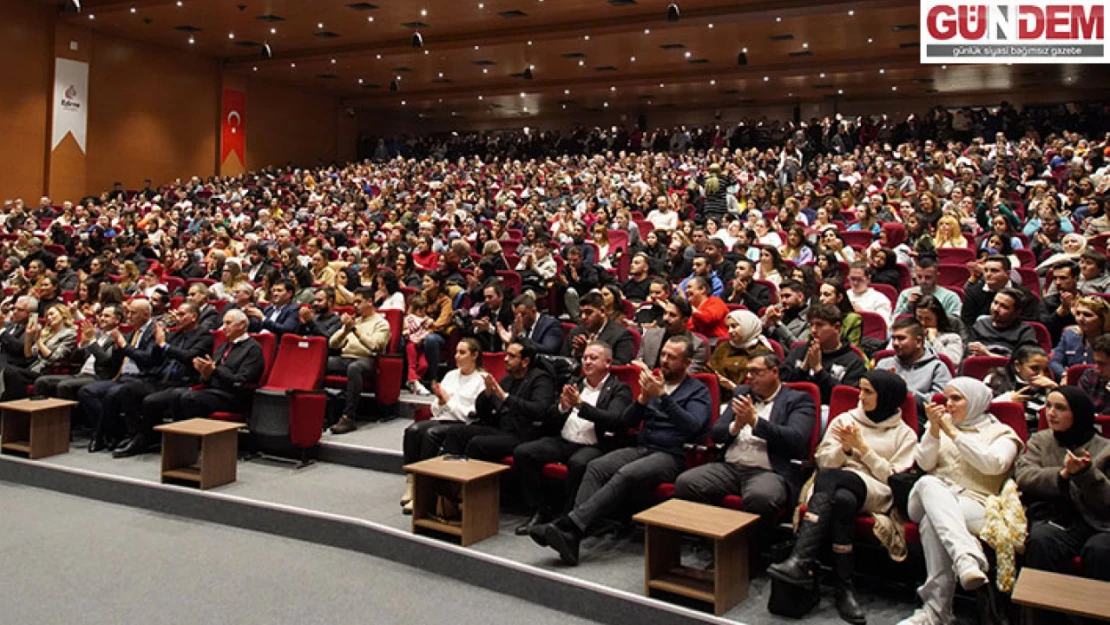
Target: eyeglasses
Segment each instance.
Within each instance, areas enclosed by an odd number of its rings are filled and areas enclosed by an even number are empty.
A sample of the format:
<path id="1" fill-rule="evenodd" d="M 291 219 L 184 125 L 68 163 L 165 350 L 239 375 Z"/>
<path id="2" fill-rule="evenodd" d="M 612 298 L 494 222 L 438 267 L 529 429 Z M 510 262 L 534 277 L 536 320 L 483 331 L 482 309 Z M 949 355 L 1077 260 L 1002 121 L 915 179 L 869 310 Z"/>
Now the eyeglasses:
<path id="1" fill-rule="evenodd" d="M 746 376 L 755 377 L 770 370 L 767 368 L 753 367 L 749 367 L 746 371 Z"/>

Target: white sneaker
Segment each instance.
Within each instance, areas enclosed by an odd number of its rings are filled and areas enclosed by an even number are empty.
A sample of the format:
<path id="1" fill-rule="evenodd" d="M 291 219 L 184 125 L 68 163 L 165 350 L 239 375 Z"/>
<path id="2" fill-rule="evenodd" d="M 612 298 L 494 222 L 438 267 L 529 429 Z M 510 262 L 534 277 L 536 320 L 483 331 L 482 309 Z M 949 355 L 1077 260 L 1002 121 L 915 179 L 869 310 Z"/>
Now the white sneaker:
<path id="1" fill-rule="evenodd" d="M 937 625 L 937 622 L 932 618 L 931 614 L 927 608 L 923 607 L 918 609 L 909 617 L 898 622 L 898 625 Z"/>
<path id="2" fill-rule="evenodd" d="M 413 380 L 415 381 L 410 382 L 410 388 L 412 392 L 420 396 L 429 396 L 433 393 L 428 389 L 419 381 Z"/>
<path id="3" fill-rule="evenodd" d="M 955 564 L 956 572 L 960 583 L 963 589 L 967 591 L 974 591 L 987 584 L 989 580 L 987 576 L 981 568 L 977 560 L 972 556 L 965 555 L 958 558 Z"/>

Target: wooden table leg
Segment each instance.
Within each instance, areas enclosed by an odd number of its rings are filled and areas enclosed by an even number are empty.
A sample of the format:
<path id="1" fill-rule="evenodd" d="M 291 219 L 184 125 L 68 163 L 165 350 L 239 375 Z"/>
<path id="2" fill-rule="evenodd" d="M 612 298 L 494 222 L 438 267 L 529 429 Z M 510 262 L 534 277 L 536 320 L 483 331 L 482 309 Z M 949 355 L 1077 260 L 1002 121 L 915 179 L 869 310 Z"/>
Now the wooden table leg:
<path id="1" fill-rule="evenodd" d="M 238 432 L 233 430 L 209 435 L 202 438 L 201 443 L 202 448 L 200 489 L 204 490 L 236 481 L 237 476 L 237 454 Z"/>
<path id="2" fill-rule="evenodd" d="M 499 533 L 499 480 L 497 474 L 463 484 L 461 490 L 461 503 L 462 527 L 461 546 L 467 546 Z"/>
<path id="3" fill-rule="evenodd" d="M 714 573 L 714 613 L 719 616 L 747 598 L 749 581 L 748 538 L 745 531 L 738 531 L 725 538 L 714 541 L 715 562 Z"/>
<path id="4" fill-rule="evenodd" d="M 649 524 L 645 526 L 645 596 L 651 596 L 650 582 L 678 566 L 680 561 L 681 534 L 672 530 Z"/>
<path id="5" fill-rule="evenodd" d="M 413 523 L 412 532 L 418 533 L 417 521 L 428 518 L 434 510 L 435 500 L 437 487 L 435 478 L 415 473 L 413 473 L 413 510 L 412 519 Z"/>

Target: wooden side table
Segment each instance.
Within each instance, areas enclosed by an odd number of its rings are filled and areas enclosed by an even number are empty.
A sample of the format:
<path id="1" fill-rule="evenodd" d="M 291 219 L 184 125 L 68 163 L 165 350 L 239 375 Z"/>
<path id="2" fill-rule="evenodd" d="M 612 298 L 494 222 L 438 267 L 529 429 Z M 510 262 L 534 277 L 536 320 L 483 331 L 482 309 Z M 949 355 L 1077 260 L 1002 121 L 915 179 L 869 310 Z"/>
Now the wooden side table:
<path id="1" fill-rule="evenodd" d="M 1020 572 L 1012 594 L 1013 602 L 1024 606 L 1059 612 L 1082 617 L 1110 621 L 1110 583 L 1076 576 L 1061 574 L 1025 567 Z"/>
<path id="2" fill-rule="evenodd" d="M 504 465 L 469 459 L 450 459 L 444 456 L 406 465 L 403 470 L 414 475 L 414 491 L 412 525 L 414 533 L 426 531 L 458 537 L 462 546 L 468 546 L 496 534 L 499 528 L 499 500 L 500 496 L 499 475 L 510 468 Z M 434 518 L 437 497 L 442 494 L 458 499 L 460 516 L 456 523 Z"/>
<path id="3" fill-rule="evenodd" d="M 748 545 L 743 530 L 758 520 L 757 515 L 676 499 L 672 499 L 633 516 L 634 520 L 645 524 L 645 594 L 650 597 L 655 592 L 671 593 L 711 604 L 715 615 L 721 615 L 746 598 L 748 593 Z M 680 565 L 681 537 L 684 533 L 711 539 L 714 543 L 715 564 L 712 570 L 701 570 Z"/>
<path id="4" fill-rule="evenodd" d="M 53 398 L 45 399 L 24 399 L 0 403 L 0 452 L 4 453 L 24 455 L 31 459 L 38 459 L 59 454 L 68 453 L 70 442 L 70 410 L 77 402 Z"/>
<path id="5" fill-rule="evenodd" d="M 238 430 L 242 425 L 238 423 L 198 418 L 156 426 L 154 430 L 161 431 L 163 436 L 161 481 L 184 482 L 197 485 L 202 491 L 235 481 L 237 477 Z"/>

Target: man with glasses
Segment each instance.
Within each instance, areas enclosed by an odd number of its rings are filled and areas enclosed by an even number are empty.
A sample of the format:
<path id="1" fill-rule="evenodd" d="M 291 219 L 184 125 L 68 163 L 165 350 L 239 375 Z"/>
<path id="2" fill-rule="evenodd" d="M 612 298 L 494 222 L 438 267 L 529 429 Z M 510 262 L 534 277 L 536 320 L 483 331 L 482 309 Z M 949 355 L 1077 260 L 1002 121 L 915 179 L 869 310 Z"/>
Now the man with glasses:
<path id="1" fill-rule="evenodd" d="M 585 294 L 581 299 L 579 305 L 581 322 L 569 334 L 563 348 L 563 356 L 581 359 L 588 344 L 593 341 L 599 341 L 609 345 L 613 353 L 613 363 L 617 365 L 628 365 L 634 356 L 634 340 L 629 330 L 609 320 L 604 310 L 604 300 L 597 291 Z"/>
<path id="2" fill-rule="evenodd" d="M 849 299 L 856 311 L 867 311 L 877 313 L 882 316 L 888 329 L 893 320 L 892 305 L 889 298 L 870 286 L 870 279 L 867 262 L 857 261 L 850 265 L 848 277 L 850 288 L 848 295 Z"/>
<path id="3" fill-rule="evenodd" d="M 9 316 L 0 333 L 0 364 L 8 364 L 20 367 L 28 367 L 31 363 L 31 357 L 25 355 L 25 344 L 24 335 L 31 312 L 37 313 L 38 307 L 38 300 L 32 296 L 20 296 L 16 301 Z"/>
<path id="4" fill-rule="evenodd" d="M 783 386 L 779 373 L 781 362 L 773 353 L 752 358 L 749 362 L 745 384 L 736 388 L 733 399 L 723 415 L 717 420 L 711 432 L 713 441 L 726 447 L 723 461 L 709 463 L 681 473 L 675 484 L 675 495 L 682 499 L 715 504 L 728 494 L 743 497 L 743 510 L 760 516 L 760 530 L 763 535 L 773 529 L 781 511 L 792 507 L 806 477 L 799 463 L 808 458 L 810 441 L 816 418 L 816 407 L 810 394 Z"/>

